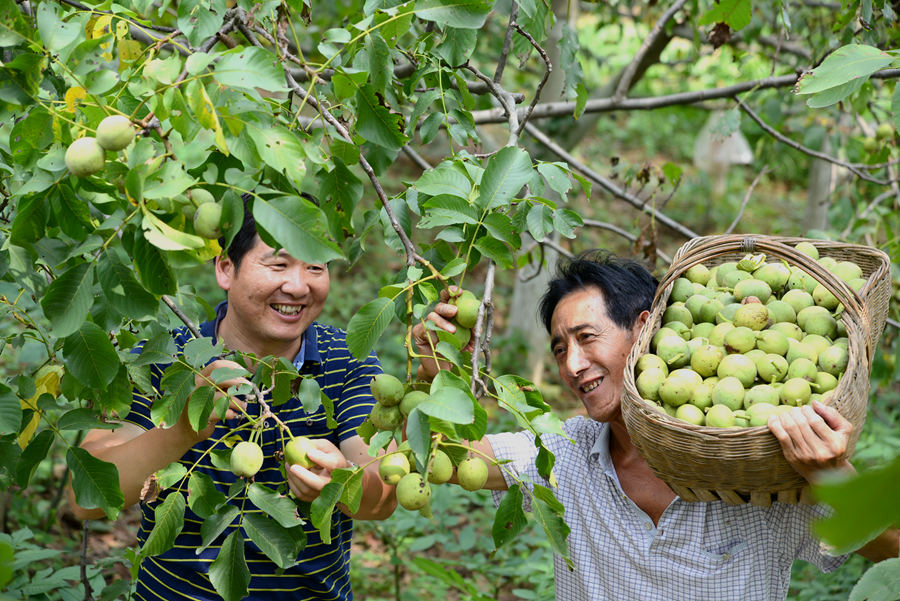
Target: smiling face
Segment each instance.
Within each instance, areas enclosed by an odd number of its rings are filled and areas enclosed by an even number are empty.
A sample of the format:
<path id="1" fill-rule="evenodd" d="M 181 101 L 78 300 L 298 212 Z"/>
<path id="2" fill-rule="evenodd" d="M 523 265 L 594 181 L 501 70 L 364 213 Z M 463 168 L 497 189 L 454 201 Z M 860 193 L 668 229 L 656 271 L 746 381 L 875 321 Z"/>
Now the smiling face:
<path id="1" fill-rule="evenodd" d="M 562 298 L 553 311 L 551 322 L 551 351 L 556 361 L 561 378 L 583 403 L 589 416 L 596 421 L 609 422 L 619 418 L 625 365 L 628 355 L 636 338 L 648 316 L 648 312 L 642 312 L 631 329 L 622 329 L 608 317 L 602 293 L 599 288 L 593 286 L 571 292 Z"/>
<path id="2" fill-rule="evenodd" d="M 283 250 L 276 252 L 257 237 L 255 244 L 243 257 L 238 268 L 229 257 L 220 257 L 216 263 L 216 275 L 219 286 L 228 293 L 228 311 L 220 326 L 219 335 L 231 349 L 254 353 L 260 356 L 275 355 L 293 359 L 299 350 L 303 333 L 321 313 L 330 288 L 330 280 L 327 265 L 320 263 L 306 263 L 294 258 Z"/>

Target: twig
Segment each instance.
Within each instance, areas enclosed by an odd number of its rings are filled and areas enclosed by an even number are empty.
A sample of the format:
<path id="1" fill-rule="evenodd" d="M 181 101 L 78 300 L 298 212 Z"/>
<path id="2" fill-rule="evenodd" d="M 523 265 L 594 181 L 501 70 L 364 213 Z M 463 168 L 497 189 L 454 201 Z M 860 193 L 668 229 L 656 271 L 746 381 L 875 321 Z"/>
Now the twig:
<path id="1" fill-rule="evenodd" d="M 747 191 L 737 214 L 733 221 L 723 233 L 726 234 L 730 234 L 738 224 L 748 203 L 753 191 L 763 176 L 770 170 L 767 164 L 763 168 L 753 181 Z"/>
<path id="2" fill-rule="evenodd" d="M 172 298 L 168 295 L 162 295 L 162 300 L 172 311 L 189 329 L 195 338 L 200 338 L 201 336 L 198 328 L 190 319 L 190 318 L 179 309 Z"/>
<path id="3" fill-rule="evenodd" d="M 886 318 L 886 324 L 890 325 L 896 329 L 900 329 L 900 322 L 897 322 L 897 321 L 890 318 Z"/>
<path id="4" fill-rule="evenodd" d="M 58 0 L 60 3 L 69 5 L 83 11 L 100 14 L 111 15 L 116 14 L 109 11 L 99 10 L 82 4 L 73 0 Z M 159 25 L 147 25 L 146 27 L 157 31 L 169 33 L 176 31 L 176 29 L 171 27 Z"/>
<path id="5" fill-rule="evenodd" d="M 415 250 L 414 246 L 396 217 L 385 192 L 371 166 L 361 153 L 359 160 L 360 165 L 369 178 L 395 231 L 398 235 L 404 247 L 407 258 L 407 265 L 411 266 L 422 259 Z M 346 141 L 354 142 L 347 129 L 324 107 L 310 94 L 308 94 L 286 71 L 286 80 L 295 93 L 301 96 L 303 101 L 307 102 L 321 114 L 324 119 L 336 129 Z"/>
<path id="6" fill-rule="evenodd" d="M 87 573 L 87 554 L 90 520 L 85 520 L 83 524 L 83 536 L 81 553 L 80 572 L 81 579 L 84 589 L 84 601 L 93 601 L 92 588 Z"/>
<path id="7" fill-rule="evenodd" d="M 494 83 L 500 83 L 502 76 L 508 57 L 510 51 L 513 34 L 513 30 L 517 27 L 517 19 L 519 10 L 519 6 L 516 0 L 512 0 L 510 15 L 509 21 L 505 36 L 504 45 L 500 56 L 498 62 L 493 79 Z"/>
<path id="8" fill-rule="evenodd" d="M 433 167 L 419 154 L 414 150 L 407 144 L 403 146 L 402 150 L 413 162 L 423 170 L 428 170 Z"/>
<path id="9" fill-rule="evenodd" d="M 543 89 L 548 80 L 553 69 L 550 59 L 546 52 L 535 40 L 531 35 L 516 23 L 514 26 L 517 32 L 527 39 L 540 55 L 545 64 L 545 69 L 544 74 L 535 92 L 533 99 L 526 111 L 516 132 L 517 137 L 520 135 L 538 102 Z"/>
<path id="10" fill-rule="evenodd" d="M 579 161 L 553 141 L 545 134 L 530 122 L 526 126 L 526 131 L 564 161 L 611 194 L 625 201 L 644 212 L 651 215 L 666 226 L 687 238 L 693 238 L 700 235 L 643 202 L 639 199 L 621 189 L 614 184 Z"/>
<path id="11" fill-rule="evenodd" d="M 875 178 L 863 172 L 852 164 L 822 152 L 808 148 L 782 134 L 767 124 L 751 109 L 739 98 L 734 98 L 739 107 L 759 125 L 764 131 L 777 140 L 803 153 L 837 165 L 847 169 L 863 180 L 880 185 L 889 185 L 891 181 Z"/>
<path id="12" fill-rule="evenodd" d="M 657 38 L 663 33 L 666 25 L 685 4 L 687 0 L 677 0 L 662 16 L 658 21 L 645 39 L 640 48 L 626 68 L 621 77 L 612 98 L 618 102 L 624 99 L 628 92 L 639 66 L 649 49 Z"/>
<path id="13" fill-rule="evenodd" d="M 475 326 L 473 332 L 475 343 L 471 359 L 472 374 L 471 391 L 477 398 L 487 391 L 487 386 L 479 375 L 478 360 L 479 354 L 478 349 L 479 345 L 486 356 L 486 370 L 490 371 L 490 344 L 492 320 L 492 306 L 492 292 L 494 283 L 495 265 L 494 260 L 489 260 L 488 269 L 485 280 L 485 290 L 479 307 Z M 481 340 L 482 323 L 485 327 L 485 333 L 484 340 Z M 479 386 L 482 392 L 477 392 Z"/>
<path id="14" fill-rule="evenodd" d="M 893 189 L 889 189 L 875 197 L 855 219 L 860 219 L 864 218 L 873 211 L 875 207 L 888 198 L 895 195 L 895 191 Z M 841 234 L 839 239 L 844 239 L 848 236 L 854 225 L 854 220 L 851 220 Z"/>
<path id="15" fill-rule="evenodd" d="M 633 243 L 639 240 L 637 236 L 613 224 L 589 219 L 583 219 L 584 226 L 594 227 L 610 231 L 623 237 Z M 656 253 L 660 260 L 667 264 L 671 263 L 672 259 L 664 252 L 657 248 Z"/>
<path id="16" fill-rule="evenodd" d="M 570 259 L 574 257 L 573 253 L 572 253 L 560 245 L 549 237 L 546 237 L 543 241 L 539 241 L 538 244 L 552 248 L 554 250 L 558 253 Z"/>
<path id="17" fill-rule="evenodd" d="M 516 145 L 518 134 L 518 126 L 519 120 L 517 112 L 509 97 L 509 93 L 505 92 L 500 86 L 480 71 L 469 61 L 462 67 L 469 70 L 479 79 L 486 84 L 491 93 L 501 105 L 505 119 L 508 123 L 510 132 L 510 136 L 507 142 L 506 146 L 512 146 Z"/>
<path id="18" fill-rule="evenodd" d="M 742 93 L 753 90 L 790 87 L 796 84 L 799 75 L 791 74 L 743 82 L 731 86 L 659 96 L 636 98 L 626 98 L 619 102 L 611 98 L 600 98 L 588 100 L 585 105 L 583 113 L 611 112 L 616 111 L 651 110 L 671 106 L 690 104 L 713 99 L 732 98 Z M 553 102 L 540 104 L 535 107 L 532 118 L 543 118 L 572 115 L 576 108 L 576 102 Z M 506 120 L 505 114 L 497 108 L 471 112 L 475 124 L 498 123 Z M 889 79 L 900 78 L 900 69 L 887 69 L 873 74 L 870 78 L 881 79 Z"/>

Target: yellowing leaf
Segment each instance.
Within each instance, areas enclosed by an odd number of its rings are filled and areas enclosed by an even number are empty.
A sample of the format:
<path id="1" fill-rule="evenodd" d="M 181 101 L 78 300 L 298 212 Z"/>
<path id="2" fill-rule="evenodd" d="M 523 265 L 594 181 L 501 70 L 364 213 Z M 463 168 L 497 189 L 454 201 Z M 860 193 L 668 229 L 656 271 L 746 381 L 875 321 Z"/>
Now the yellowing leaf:
<path id="1" fill-rule="evenodd" d="M 188 85 L 187 90 L 188 101 L 195 116 L 198 123 L 207 129 L 214 131 L 216 144 L 220 151 L 227 155 L 229 154 L 223 131 L 216 112 L 215 107 L 204 86 L 195 81 Z"/>
<path id="2" fill-rule="evenodd" d="M 123 39 L 118 42 L 117 46 L 119 58 L 119 66 L 120 70 L 128 66 L 140 57 L 142 52 L 142 48 L 140 43 L 134 40 L 128 39 Z"/>
<path id="3" fill-rule="evenodd" d="M 80 101 L 86 97 L 86 90 L 80 86 L 73 86 L 66 91 L 65 96 L 66 110 L 71 113 L 75 113 L 75 107 Z"/>
<path id="4" fill-rule="evenodd" d="M 129 27 L 128 23 L 124 20 L 119 20 L 116 25 L 115 32 L 115 37 L 119 40 L 124 39 L 129 32 Z"/>
<path id="5" fill-rule="evenodd" d="M 94 39 L 102 37 L 111 33 L 112 15 L 102 15 L 96 19 L 90 29 L 88 36 L 89 39 Z M 102 54 L 103 58 L 108 61 L 112 61 L 112 52 L 108 51 Z M 111 42 L 105 42 L 100 44 L 100 48 L 107 49 L 111 48 Z"/>
<path id="6" fill-rule="evenodd" d="M 18 445 L 24 450 L 31 440 L 40 421 L 42 413 L 37 406 L 37 400 L 42 395 L 48 393 L 55 397 L 59 396 L 60 386 L 60 381 L 64 371 L 62 366 L 56 365 L 47 365 L 39 369 L 35 377 L 36 393 L 28 399 L 21 399 L 21 409 L 30 409 L 34 411 L 30 421 L 18 437 Z"/>

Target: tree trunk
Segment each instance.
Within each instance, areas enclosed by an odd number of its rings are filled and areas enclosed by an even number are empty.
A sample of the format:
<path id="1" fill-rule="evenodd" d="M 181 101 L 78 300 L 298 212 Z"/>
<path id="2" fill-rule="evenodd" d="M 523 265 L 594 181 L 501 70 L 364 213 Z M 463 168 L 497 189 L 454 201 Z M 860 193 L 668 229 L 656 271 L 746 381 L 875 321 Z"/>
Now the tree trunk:
<path id="1" fill-rule="evenodd" d="M 809 229 L 824 230 L 828 228 L 828 210 L 830 203 L 830 197 L 833 187 L 833 164 L 820 159 L 814 159 L 810 167 L 808 197 L 806 211 L 806 222 Z M 826 136 L 821 149 L 823 153 L 831 154 L 831 144 Z"/>

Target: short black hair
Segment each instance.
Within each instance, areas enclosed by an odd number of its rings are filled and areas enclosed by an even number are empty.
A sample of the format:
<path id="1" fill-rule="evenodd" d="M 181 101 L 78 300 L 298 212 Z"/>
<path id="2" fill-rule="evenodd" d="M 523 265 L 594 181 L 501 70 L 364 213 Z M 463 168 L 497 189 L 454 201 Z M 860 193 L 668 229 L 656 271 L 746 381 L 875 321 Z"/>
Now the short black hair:
<path id="1" fill-rule="evenodd" d="M 541 319 L 549 334 L 553 314 L 559 302 L 570 293 L 596 286 L 602 292 L 607 315 L 618 327 L 625 329 L 631 328 L 641 313 L 650 309 L 658 286 L 658 281 L 645 266 L 636 260 L 619 257 L 607 250 L 595 249 L 584 252 L 573 258 L 561 260 L 558 266 L 556 277 L 550 281 L 546 292 L 541 300 L 539 310 Z"/>
<path id="2" fill-rule="evenodd" d="M 243 202 L 243 219 L 241 227 L 227 248 L 227 255 L 234 265 L 235 270 L 239 269 L 241 263 L 246 254 L 255 246 L 258 233 L 256 222 L 252 212 L 252 204 L 253 194 L 251 192 L 240 195 Z M 319 207 L 319 200 L 310 193 L 303 192 L 299 195 Z M 225 236 L 219 239 L 220 246 L 225 247 Z"/>

